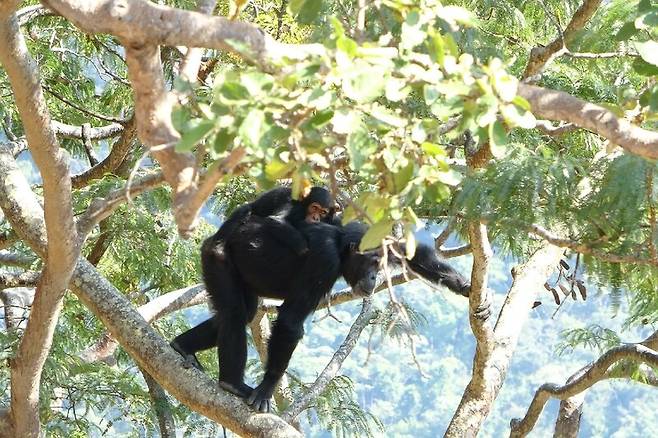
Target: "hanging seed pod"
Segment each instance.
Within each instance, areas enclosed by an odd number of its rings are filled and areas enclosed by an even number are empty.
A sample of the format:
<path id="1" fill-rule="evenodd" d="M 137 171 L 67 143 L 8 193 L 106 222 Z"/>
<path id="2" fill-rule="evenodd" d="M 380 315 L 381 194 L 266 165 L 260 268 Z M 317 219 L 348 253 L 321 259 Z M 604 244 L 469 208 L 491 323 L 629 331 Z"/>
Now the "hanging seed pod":
<path id="1" fill-rule="evenodd" d="M 540 301 L 534 301 L 532 308 L 533 309 L 534 309 L 541 305 L 543 303 Z"/>
<path id="2" fill-rule="evenodd" d="M 574 301 L 577 301 L 577 297 L 576 292 L 577 291 L 573 290 L 572 289 L 571 296 Z"/>
<path id="3" fill-rule="evenodd" d="M 559 306 L 560 304 L 560 300 L 558 292 L 553 288 L 551 288 L 550 291 L 552 292 L 555 303 Z"/>
<path id="4" fill-rule="evenodd" d="M 546 282 L 545 284 L 544 282 L 544 287 L 547 291 L 551 291 L 552 287 L 550 286 L 548 282 Z"/>
<path id="5" fill-rule="evenodd" d="M 565 296 L 567 296 L 569 295 L 571 291 L 566 287 L 562 284 L 559 284 L 558 286 Z"/>
<path id="6" fill-rule="evenodd" d="M 568 270 L 570 269 L 570 265 L 563 259 L 560 260 L 560 264 L 564 269 Z"/>
<path id="7" fill-rule="evenodd" d="M 586 300 L 587 298 L 587 293 L 586 288 L 580 279 L 576 283 L 577 286 L 579 290 L 581 296 L 583 300 Z"/>

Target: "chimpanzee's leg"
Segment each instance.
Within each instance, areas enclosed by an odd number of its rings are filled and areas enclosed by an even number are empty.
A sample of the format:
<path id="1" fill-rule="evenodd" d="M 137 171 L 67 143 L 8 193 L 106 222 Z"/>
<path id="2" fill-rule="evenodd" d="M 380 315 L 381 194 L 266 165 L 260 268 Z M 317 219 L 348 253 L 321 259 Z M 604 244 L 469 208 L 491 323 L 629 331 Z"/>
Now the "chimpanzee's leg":
<path id="1" fill-rule="evenodd" d="M 277 319 L 274 325 L 268 345 L 268 356 L 265 373 L 262 381 L 253 391 L 246 402 L 260 412 L 268 412 L 270 408 L 270 401 L 277 384 L 284 373 L 288 365 L 293 352 L 303 335 L 303 324 L 305 319 L 315 308 L 314 303 L 300 302 L 304 300 L 295 300 L 296 302 L 285 301 L 279 309 Z"/>
<path id="2" fill-rule="evenodd" d="M 194 367 L 200 370 L 203 370 L 195 354 L 196 352 L 206 350 L 216 346 L 217 332 L 217 328 L 216 319 L 213 317 L 190 329 L 177 337 L 170 343 L 171 347 L 185 358 L 187 367 Z"/>

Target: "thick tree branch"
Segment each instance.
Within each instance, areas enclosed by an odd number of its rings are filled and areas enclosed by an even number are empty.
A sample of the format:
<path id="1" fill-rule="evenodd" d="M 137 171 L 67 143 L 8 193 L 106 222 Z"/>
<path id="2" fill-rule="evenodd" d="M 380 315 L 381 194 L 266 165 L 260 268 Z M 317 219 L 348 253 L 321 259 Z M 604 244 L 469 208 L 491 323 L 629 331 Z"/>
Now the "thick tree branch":
<path id="1" fill-rule="evenodd" d="M 321 54 L 324 50 L 321 44 L 300 46 L 279 43 L 256 27 L 248 23 L 229 20 L 223 17 L 210 17 L 201 13 L 177 9 L 142 0 L 45 0 L 41 2 L 63 15 L 85 31 L 91 33 L 107 33 L 115 35 L 128 45 L 150 45 L 201 47 L 223 50 L 235 53 L 251 62 L 262 63 L 274 63 L 284 57 L 300 59 L 312 54 Z M 237 41 L 245 44 L 245 49 L 239 48 L 230 42 Z"/>
<path id="2" fill-rule="evenodd" d="M 183 360 L 148 324 L 132 306 L 130 302 L 85 260 L 80 258 L 72 276 L 71 289 L 80 299 L 108 328 L 111 333 L 135 360 L 142 367 L 173 396 L 194 410 L 244 436 L 293 437 L 301 436 L 295 429 L 274 415 L 256 414 L 239 398 L 220 390 L 213 380 L 194 369 L 185 368 Z M 0 153 L 0 172 L 6 175 L 0 179 L 0 205 L 14 228 L 28 245 L 41 256 L 45 256 L 45 231 L 42 211 L 25 178 L 16 167 L 14 161 L 7 162 Z"/>
<path id="3" fill-rule="evenodd" d="M 650 159 L 658 159 L 658 132 L 650 131 L 634 125 L 624 119 L 618 118 L 615 114 L 599 105 L 587 102 L 564 92 L 539 87 L 521 83 L 518 88 L 518 94 L 529 102 L 531 106 L 531 110 L 536 117 L 543 119 L 568 122 L 606 138 L 611 142 L 620 146 L 629 152 Z"/>
<path id="4" fill-rule="evenodd" d="M 523 78 L 527 78 L 538 74 L 545 66 L 549 61 L 567 52 L 567 46 L 573 39 L 576 35 L 587 23 L 597 10 L 602 0 L 584 0 L 581 6 L 574 14 L 571 20 L 564 31 L 560 33 L 557 38 L 546 46 L 539 46 L 532 49 L 530 55 L 526 68 L 523 74 Z"/>
<path id="5" fill-rule="evenodd" d="M 523 265 L 515 267 L 512 271 L 513 281 L 494 328 L 493 337 L 493 345 L 488 355 L 478 339 L 474 364 L 473 378 L 465 390 L 464 395 L 447 431 L 445 436 L 462 436 L 477 433 L 489 413 L 505 379 L 512 356 L 526 320 L 535 300 L 536 292 L 549 276 L 562 255 L 563 249 L 546 243 L 536 251 Z M 476 284 L 475 256 L 479 251 L 472 237 L 471 243 L 474 248 L 474 272 L 471 283 Z M 479 361 L 480 358 L 487 358 L 484 362 Z"/>
<path id="6" fill-rule="evenodd" d="M 0 271 L 0 289 L 12 288 L 19 287 L 29 286 L 31 287 L 36 285 L 41 275 L 41 272 L 33 272 L 33 271 L 16 274 Z"/>
<path id="7" fill-rule="evenodd" d="M 23 254 L 17 253 L 8 252 L 0 249 L 0 265 L 11 266 L 26 268 L 30 266 L 35 260 L 35 258 Z"/>
<path id="8" fill-rule="evenodd" d="M 549 398 L 554 397 L 562 400 L 568 398 L 584 391 L 600 381 L 606 379 L 608 370 L 617 362 L 624 359 L 630 359 L 637 362 L 645 363 L 654 367 L 658 367 L 658 352 L 639 344 L 615 347 L 609 350 L 590 366 L 585 368 L 581 375 L 564 385 L 548 383 L 543 385 L 537 390 L 528 410 L 523 419 L 515 419 L 511 421 L 511 428 L 510 437 L 524 437 L 531 431 Z"/>
<path id="9" fill-rule="evenodd" d="M 151 323 L 160 318 L 181 309 L 195 305 L 206 303 L 208 298 L 205 292 L 205 286 L 201 284 L 188 287 L 167 293 L 158 297 L 139 307 L 137 310 L 147 323 Z M 118 346 L 117 341 L 106 331 L 96 343 L 90 346 L 80 353 L 80 357 L 87 362 L 94 362 L 98 361 L 108 363 L 113 363 L 112 356 Z"/>
<path id="10" fill-rule="evenodd" d="M 476 340 L 476 347 L 471 380 L 467 386 L 460 403 L 448 427 L 445 436 L 450 437 L 463 436 L 466 430 L 477 431 L 488 410 L 486 402 L 491 400 L 486 392 L 488 384 L 485 374 L 487 362 L 490 358 L 493 347 L 493 330 L 489 321 L 480 319 L 476 316 L 482 308 L 491 305 L 490 293 L 488 289 L 488 266 L 493 253 L 488 240 L 486 225 L 472 222 L 468 225 L 468 229 L 473 256 L 473 266 L 471 276 L 471 288 L 469 298 L 469 321 Z M 475 411 L 484 412 L 481 416 L 471 415 Z"/>
<path id="11" fill-rule="evenodd" d="M 38 285 L 29 320 L 15 358 L 11 362 L 11 420 L 16 436 L 36 437 L 40 435 L 39 408 L 39 386 L 41 372 L 52 343 L 52 338 L 62 304 L 62 300 L 80 250 L 73 218 L 68 154 L 60 148 L 51 125 L 50 117 L 39 81 L 40 77 L 36 62 L 30 57 L 13 8 L 8 10 L 6 2 L 0 5 L 0 59 L 7 73 L 26 134 L 30 151 L 43 179 L 45 225 L 48 242 L 46 249 L 45 266 Z"/>

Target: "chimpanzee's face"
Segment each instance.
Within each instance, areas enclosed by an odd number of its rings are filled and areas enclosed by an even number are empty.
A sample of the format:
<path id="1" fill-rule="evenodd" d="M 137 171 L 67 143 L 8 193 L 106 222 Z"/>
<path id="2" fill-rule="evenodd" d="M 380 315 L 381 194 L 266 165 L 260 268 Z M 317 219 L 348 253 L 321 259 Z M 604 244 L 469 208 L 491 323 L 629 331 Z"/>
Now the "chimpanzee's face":
<path id="1" fill-rule="evenodd" d="M 360 295 L 365 296 L 372 294 L 377 284 L 377 275 L 379 271 L 381 256 L 379 251 L 375 250 L 369 251 L 362 253 L 358 252 L 358 245 L 352 245 L 342 264 L 343 277 L 352 288 L 354 292 Z"/>

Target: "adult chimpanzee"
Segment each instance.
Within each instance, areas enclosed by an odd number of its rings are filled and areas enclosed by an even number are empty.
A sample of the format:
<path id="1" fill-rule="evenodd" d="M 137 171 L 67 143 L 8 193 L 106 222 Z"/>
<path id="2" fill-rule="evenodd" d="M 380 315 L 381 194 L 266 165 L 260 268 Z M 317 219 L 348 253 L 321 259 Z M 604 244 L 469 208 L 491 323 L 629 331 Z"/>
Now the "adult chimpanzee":
<path id="1" fill-rule="evenodd" d="M 262 224 L 268 227 L 270 234 L 282 244 L 289 247 L 297 254 L 305 254 L 308 250 L 308 243 L 306 239 L 297 229 L 303 222 L 309 223 L 322 221 L 333 224 L 336 204 L 332 199 L 331 193 L 324 188 L 315 186 L 299 200 L 293 200 L 292 195 L 292 189 L 288 187 L 277 187 L 262 194 L 256 199 L 237 208 L 222 225 L 214 237 L 214 250 L 217 257 L 224 257 L 224 243 L 240 224 L 244 222 L 252 215 L 269 219 Z"/>
<path id="2" fill-rule="evenodd" d="M 249 404 L 261 412 L 269 411 L 271 397 L 277 383 L 287 368 L 291 356 L 303 333 L 303 321 L 313 312 L 341 274 L 356 292 L 368 293 L 374 289 L 380 258 L 379 251 L 358 252 L 358 245 L 366 229 L 363 225 L 354 222 L 343 227 L 320 223 L 303 223 L 299 230 L 309 242 L 309 252 L 302 256 L 279 244 L 279 239 L 272 234 L 263 218 L 253 216 L 239 225 L 226 239 L 226 257 L 216 257 L 214 236 L 207 239 L 202 246 L 202 267 L 205 284 L 216 312 L 215 316 L 175 338 L 170 345 L 193 365 L 200 367 L 194 353 L 217 345 L 219 354 L 220 384 L 223 388 L 246 399 Z M 258 296 L 283 299 L 268 345 L 268 357 L 265 374 L 261 383 L 254 389 L 244 383 L 244 372 L 247 354 L 245 326 L 254 317 Z M 444 284 L 453 291 L 467 296 L 471 286 L 460 274 L 438 258 L 430 247 L 419 245 L 410 265 L 417 273 L 434 282 Z"/>
<path id="3" fill-rule="evenodd" d="M 298 229 L 308 241 L 309 251 L 304 255 L 299 255 L 279 243 L 279 238 L 274 236 L 267 219 L 253 215 L 225 238 L 225 257 L 217 258 L 215 250 L 215 235 L 205 240 L 201 250 L 203 277 L 215 311 L 215 317 L 173 339 L 171 345 L 194 365 L 198 365 L 194 352 L 218 346 L 221 387 L 248 400 L 259 411 L 268 411 L 271 397 L 277 383 L 285 371 L 291 356 L 303 332 L 303 323 L 307 316 L 314 311 L 322 298 L 327 295 L 340 274 L 357 292 L 368 293 L 374 288 L 380 259 L 377 250 L 361 254 L 357 251 L 361 233 L 356 237 L 349 229 L 320 222 L 300 224 Z M 283 299 L 268 345 L 268 357 L 264 379 L 254 390 L 243 382 L 247 354 L 245 325 L 255 317 L 258 296 Z"/>

